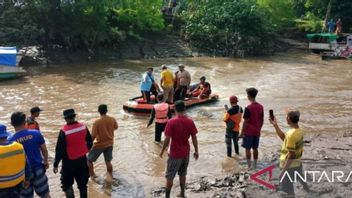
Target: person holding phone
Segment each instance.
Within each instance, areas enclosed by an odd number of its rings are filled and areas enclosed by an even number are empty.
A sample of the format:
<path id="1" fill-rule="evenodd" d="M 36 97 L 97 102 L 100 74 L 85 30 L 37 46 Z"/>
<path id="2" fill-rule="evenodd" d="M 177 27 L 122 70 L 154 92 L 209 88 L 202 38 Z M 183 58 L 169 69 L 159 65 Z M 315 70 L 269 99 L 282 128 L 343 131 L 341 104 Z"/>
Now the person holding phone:
<path id="1" fill-rule="evenodd" d="M 294 186 L 292 180 L 289 178 L 294 178 L 297 171 L 301 175 L 303 175 L 301 159 L 303 152 L 303 147 L 304 143 L 303 136 L 303 132 L 298 123 L 300 118 L 300 112 L 296 110 L 290 110 L 287 112 L 286 121 L 290 128 L 285 134 L 278 125 L 276 118 L 274 116 L 272 110 L 270 113 L 270 118 L 269 120 L 275 129 L 277 134 L 283 142 L 281 150 L 280 159 L 280 170 L 281 168 L 280 177 L 280 189 L 285 192 L 291 197 L 292 195 L 294 198 Z M 307 183 L 302 180 L 299 180 L 303 187 L 306 191 L 310 191 Z M 290 175 L 288 176 L 284 175 Z"/>
<path id="2" fill-rule="evenodd" d="M 231 106 L 229 109 L 227 105 L 225 105 L 225 110 L 226 110 L 224 118 L 224 122 L 226 123 L 226 128 L 225 141 L 227 149 L 227 156 L 230 157 L 232 156 L 232 143 L 233 141 L 235 152 L 238 156 L 239 155 L 239 151 L 238 140 L 240 127 L 243 111 L 242 107 L 241 107 L 237 104 L 239 99 L 235 96 L 231 96 L 229 99 Z"/>

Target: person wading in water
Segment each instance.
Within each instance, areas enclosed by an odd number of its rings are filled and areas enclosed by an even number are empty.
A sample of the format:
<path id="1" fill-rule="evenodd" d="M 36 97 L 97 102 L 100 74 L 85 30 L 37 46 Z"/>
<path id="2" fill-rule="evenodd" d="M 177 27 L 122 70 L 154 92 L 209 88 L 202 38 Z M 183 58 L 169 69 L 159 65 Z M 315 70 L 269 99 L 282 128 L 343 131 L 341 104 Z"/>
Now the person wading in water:
<path id="1" fill-rule="evenodd" d="M 53 171 L 55 174 L 58 173 L 58 165 L 62 159 L 61 179 L 62 189 L 64 191 L 67 198 L 74 198 L 74 192 L 72 186 L 75 180 L 77 184 L 80 194 L 81 198 L 88 198 L 87 188 L 87 184 L 89 179 L 89 171 L 87 163 L 87 159 L 86 155 L 92 146 L 92 138 L 86 125 L 80 123 L 75 120 L 76 116 L 74 109 L 68 109 L 63 111 L 63 115 L 66 123 L 60 130 L 56 146 L 56 151 L 54 163 L 54 167 Z"/>
<path id="2" fill-rule="evenodd" d="M 185 190 L 187 170 L 189 162 L 190 149 L 190 145 L 188 139 L 192 136 L 192 141 L 194 148 L 194 158 L 197 160 L 199 156 L 198 152 L 197 129 L 192 119 L 185 115 L 186 108 L 183 101 L 176 101 L 175 106 L 176 116 L 168 121 L 165 130 L 165 138 L 163 147 L 159 155 L 162 159 L 164 152 L 169 145 L 171 140 L 171 145 L 169 149 L 167 164 L 166 176 L 166 198 L 169 198 L 173 184 L 174 177 L 178 174 L 179 175 L 180 185 L 181 190 L 180 197 L 185 197 Z"/>

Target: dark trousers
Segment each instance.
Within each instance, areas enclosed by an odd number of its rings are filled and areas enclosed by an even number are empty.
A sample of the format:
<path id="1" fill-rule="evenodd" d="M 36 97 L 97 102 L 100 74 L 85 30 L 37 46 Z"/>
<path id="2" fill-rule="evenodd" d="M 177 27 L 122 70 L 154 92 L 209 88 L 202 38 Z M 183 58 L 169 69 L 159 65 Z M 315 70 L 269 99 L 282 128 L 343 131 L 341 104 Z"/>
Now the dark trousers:
<path id="1" fill-rule="evenodd" d="M 174 94 L 174 101 L 180 100 L 184 100 L 186 96 L 187 92 L 187 86 L 180 86 L 182 85 L 178 86 L 177 87 Z"/>
<path id="2" fill-rule="evenodd" d="M 142 96 L 146 101 L 147 103 L 151 103 L 151 92 L 153 96 L 154 94 L 155 99 L 155 102 L 157 102 L 157 99 L 158 93 L 156 88 L 153 84 L 150 90 L 151 91 L 140 91 L 142 92 Z"/>
<path id="3" fill-rule="evenodd" d="M 162 133 L 165 129 L 166 123 L 157 123 L 156 121 L 155 126 L 155 140 L 156 142 L 160 142 L 161 140 Z"/>
<path id="4" fill-rule="evenodd" d="M 238 156 L 239 152 L 238 138 L 239 132 L 229 131 L 227 130 L 226 132 L 225 139 L 227 150 L 227 156 L 230 157 L 232 156 L 232 142 L 233 142 L 235 150 L 235 152 Z"/>
<path id="5" fill-rule="evenodd" d="M 89 177 L 89 173 L 86 156 L 83 156 L 83 157 L 73 160 L 64 159 L 62 163 L 61 178 L 61 182 L 63 191 L 66 193 L 66 197 L 74 197 L 72 186 L 75 180 L 77 184 L 80 193 L 80 197 L 83 198 L 87 198 L 87 185 Z M 67 196 L 69 191 L 72 191 L 72 195 Z"/>
<path id="6" fill-rule="evenodd" d="M 150 95 L 150 91 L 142 91 L 142 93 L 143 99 L 147 102 L 145 103 L 150 103 L 151 100 Z"/>
<path id="7" fill-rule="evenodd" d="M 294 183 L 290 179 L 294 180 L 295 176 L 295 172 L 296 172 L 300 175 L 303 175 L 302 165 L 299 167 L 291 168 L 287 169 L 287 172 L 290 177 L 291 178 L 289 178 L 284 174 L 281 182 L 281 177 L 280 179 L 281 183 L 280 184 L 280 189 L 285 192 L 289 195 L 293 195 L 295 194 L 294 189 Z M 308 186 L 306 182 L 302 180 L 298 177 L 297 178 L 302 185 L 303 185 L 304 189 L 308 189 Z"/>
<path id="8" fill-rule="evenodd" d="M 22 186 L 22 183 L 21 183 L 16 186 L 8 188 L 0 189 L 0 197 L 3 198 L 3 197 L 6 198 L 20 198 L 20 194 Z"/>

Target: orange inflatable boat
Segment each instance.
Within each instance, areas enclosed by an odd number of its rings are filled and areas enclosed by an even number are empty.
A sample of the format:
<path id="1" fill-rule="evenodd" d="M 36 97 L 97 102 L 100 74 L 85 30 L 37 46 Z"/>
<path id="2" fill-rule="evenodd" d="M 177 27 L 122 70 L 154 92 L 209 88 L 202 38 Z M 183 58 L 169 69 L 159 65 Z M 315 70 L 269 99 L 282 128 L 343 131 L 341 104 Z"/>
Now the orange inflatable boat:
<path id="1" fill-rule="evenodd" d="M 126 111 L 126 112 L 138 115 L 149 115 L 151 112 L 154 104 L 149 104 L 145 102 L 142 98 L 138 98 L 138 99 L 131 100 L 127 102 L 126 103 L 123 107 L 124 111 Z M 210 97 L 205 99 L 193 98 L 186 99 L 184 102 L 185 102 L 186 108 L 194 107 L 195 106 L 205 104 L 212 103 L 217 101 L 219 97 L 217 94 L 211 94 Z M 173 103 L 170 107 L 172 112 L 174 112 L 174 106 Z"/>

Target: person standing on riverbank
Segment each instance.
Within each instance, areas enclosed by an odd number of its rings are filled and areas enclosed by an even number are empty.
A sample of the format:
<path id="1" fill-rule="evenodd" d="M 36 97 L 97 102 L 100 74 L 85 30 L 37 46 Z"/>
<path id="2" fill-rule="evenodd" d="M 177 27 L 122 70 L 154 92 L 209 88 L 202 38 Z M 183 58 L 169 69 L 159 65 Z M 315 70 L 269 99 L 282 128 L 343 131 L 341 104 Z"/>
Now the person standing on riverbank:
<path id="1" fill-rule="evenodd" d="M 29 130 L 25 128 L 26 120 L 26 115 L 21 112 L 16 112 L 11 115 L 11 123 L 14 128 L 16 133 L 10 138 L 10 141 L 16 141 L 22 144 L 23 146 L 31 168 L 31 176 L 28 187 L 21 190 L 21 197 L 33 197 L 35 191 L 38 196 L 44 198 L 50 198 L 50 194 L 48 182 L 48 179 L 45 173 L 49 167 L 48 156 L 48 151 L 46 146 L 45 141 L 41 133 L 37 130 Z"/>
<path id="2" fill-rule="evenodd" d="M 174 97 L 174 101 L 180 100 L 184 100 L 186 96 L 188 88 L 189 88 L 191 82 L 191 78 L 190 74 L 187 70 L 183 69 L 185 68 L 185 65 L 181 64 L 179 64 L 178 69 L 179 67 L 179 71 L 176 72 L 176 87 Z"/>
<path id="3" fill-rule="evenodd" d="M 304 143 L 303 138 L 303 132 L 301 128 L 300 128 L 298 124 L 300 117 L 300 112 L 296 110 L 291 110 L 287 112 L 286 121 L 290 128 L 285 134 L 280 128 L 277 123 L 276 118 L 268 119 L 275 129 L 277 134 L 283 142 L 281 150 L 280 161 L 280 167 L 281 171 L 280 176 L 280 182 L 281 190 L 285 192 L 290 196 L 294 196 L 294 187 L 293 183 L 290 178 L 295 178 L 296 172 L 300 175 L 303 175 L 301 159 L 303 152 L 303 147 Z M 302 180 L 299 180 L 302 185 L 306 191 L 310 191 L 309 190 L 307 183 Z"/>
<path id="4" fill-rule="evenodd" d="M 163 102 L 167 102 L 170 104 L 174 103 L 173 102 L 174 92 L 174 79 L 173 74 L 172 72 L 168 70 L 166 65 L 162 65 L 162 69 L 160 83 L 161 88 L 162 86 L 163 92 Z"/>
<path id="5" fill-rule="evenodd" d="M 162 133 L 165 129 L 165 127 L 168 121 L 172 116 L 172 114 L 168 103 L 164 102 L 160 102 L 163 100 L 163 95 L 158 95 L 158 98 L 159 104 L 155 104 L 153 107 L 151 114 L 150 119 L 147 126 L 148 128 L 153 122 L 155 117 L 155 142 L 159 143 L 161 140 Z"/>
<path id="6" fill-rule="evenodd" d="M 34 107 L 30 109 L 31 116 L 27 118 L 26 124 L 26 128 L 29 129 L 33 129 L 40 130 L 40 128 L 38 122 L 36 120 L 39 116 L 41 111 L 43 110 L 38 107 Z"/>
<path id="7" fill-rule="evenodd" d="M 83 124 L 78 122 L 75 120 L 76 116 L 74 109 L 67 109 L 63 111 L 63 115 L 66 123 L 60 130 L 56 146 L 55 154 L 54 167 L 53 172 L 56 174 L 58 171 L 58 165 L 62 159 L 61 179 L 62 189 L 68 198 L 74 197 L 74 192 L 72 186 L 75 180 L 77 184 L 80 194 L 81 198 L 88 198 L 87 188 L 87 184 L 89 179 L 89 171 L 86 154 L 92 147 L 92 138 L 87 127 Z"/>
<path id="8" fill-rule="evenodd" d="M 257 162 L 258 158 L 258 153 L 259 141 L 264 120 L 264 109 L 262 105 L 256 102 L 256 98 L 258 91 L 256 88 L 246 88 L 247 97 L 250 103 L 245 109 L 243 117 L 244 120 L 241 133 L 239 138 L 243 138 L 243 142 L 242 146 L 246 149 L 246 156 L 248 168 L 254 167 L 252 168 L 256 169 Z M 253 165 L 251 159 L 252 153 L 251 155 L 251 150 L 253 150 Z"/>
<path id="9" fill-rule="evenodd" d="M 327 29 L 328 27 L 328 32 L 331 33 L 333 33 L 335 30 L 335 26 L 336 24 L 332 18 L 326 25 Z"/>
<path id="10" fill-rule="evenodd" d="M 336 32 L 334 33 L 338 34 L 341 34 L 342 32 L 342 22 L 341 18 L 339 18 L 336 23 Z"/>
<path id="11" fill-rule="evenodd" d="M 169 156 L 167 161 L 166 180 L 166 198 L 169 198 L 173 184 L 174 177 L 178 174 L 179 175 L 180 185 L 181 190 L 180 197 L 185 197 L 185 190 L 187 170 L 189 162 L 190 149 L 190 145 L 188 140 L 191 135 L 194 148 L 194 158 L 197 160 L 199 156 L 198 152 L 197 129 L 192 119 L 187 117 L 185 113 L 186 109 L 185 105 L 183 101 L 177 101 L 175 104 L 176 117 L 175 117 L 168 121 L 165 130 L 165 138 L 163 147 L 159 155 L 162 158 L 164 152 L 169 145 L 171 140 L 171 145 L 169 149 Z"/>
<path id="12" fill-rule="evenodd" d="M 115 118 L 111 117 L 107 115 L 108 110 L 107 105 L 103 104 L 98 106 L 98 111 L 100 114 L 100 118 L 95 121 L 93 125 L 92 131 L 93 149 L 89 152 L 88 157 L 88 164 L 90 176 L 93 180 L 96 178 L 93 162 L 97 160 L 103 152 L 108 175 L 112 180 L 113 176 L 112 174 L 113 168 L 111 162 L 113 157 L 112 152 L 113 154 L 114 135 L 114 131 L 118 129 L 118 124 Z"/>
<path id="13" fill-rule="evenodd" d="M 232 156 L 232 143 L 233 141 L 235 152 L 238 156 L 239 155 L 239 151 L 238 140 L 240 127 L 243 111 L 242 107 L 241 107 L 237 104 L 239 99 L 235 96 L 231 96 L 229 99 L 230 105 L 231 103 L 231 108 L 228 109 L 227 104 L 225 107 L 226 112 L 224 117 L 224 121 L 226 124 L 226 128 L 225 141 L 227 148 L 227 156 L 230 157 Z"/>
<path id="14" fill-rule="evenodd" d="M 21 193 L 22 186 L 25 185 L 24 182 L 29 180 L 30 173 L 30 169 L 26 161 L 25 151 L 24 150 L 23 145 L 14 141 L 8 141 L 7 138 L 11 135 L 7 131 L 7 129 L 5 125 L 0 124 L 0 168 L 1 166 L 0 173 L 1 180 L 0 185 L 0 197 L 5 198 L 19 198 Z M 26 182 L 26 186 L 28 186 L 28 182 Z"/>

